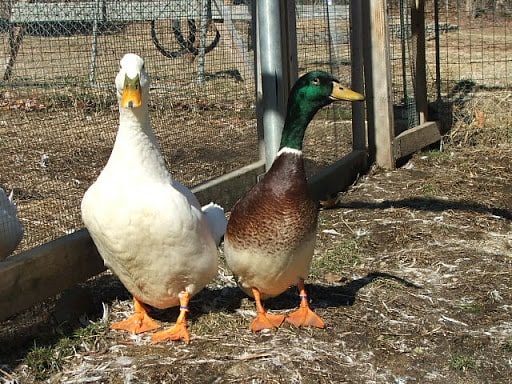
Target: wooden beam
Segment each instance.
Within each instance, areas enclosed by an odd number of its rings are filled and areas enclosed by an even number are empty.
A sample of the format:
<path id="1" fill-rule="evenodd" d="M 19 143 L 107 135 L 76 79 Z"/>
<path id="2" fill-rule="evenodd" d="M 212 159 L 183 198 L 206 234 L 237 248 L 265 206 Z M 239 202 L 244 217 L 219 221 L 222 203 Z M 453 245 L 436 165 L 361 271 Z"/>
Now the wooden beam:
<path id="1" fill-rule="evenodd" d="M 352 16 L 350 20 L 352 33 L 351 34 L 351 60 L 352 64 L 351 69 L 351 88 L 359 93 L 364 94 L 364 70 L 363 51 L 364 47 L 363 40 L 363 20 L 361 0 L 351 0 L 350 4 Z M 366 124 L 365 103 L 361 102 L 351 103 L 352 111 L 352 150 L 367 150 L 367 135 Z"/>
<path id="2" fill-rule="evenodd" d="M 214 202 L 222 206 L 226 211 L 230 210 L 237 201 L 241 197 L 255 185 L 259 178 L 265 171 L 265 161 L 261 160 L 254 163 L 217 178 L 213 180 L 202 183 L 191 189 L 203 206 L 210 202 Z"/>
<path id="3" fill-rule="evenodd" d="M 235 25 L 232 17 L 232 13 L 228 11 L 233 9 L 226 6 L 221 2 L 214 2 L 216 8 L 218 8 L 222 18 L 223 22 L 215 25 L 222 37 L 224 44 L 226 44 L 234 62 L 239 63 L 243 63 L 246 65 L 241 65 L 240 68 L 245 86 L 248 87 L 254 81 L 254 61 L 249 53 L 249 51 Z M 251 22 L 250 15 L 249 13 L 249 22 Z"/>
<path id="4" fill-rule="evenodd" d="M 403 132 L 394 139 L 394 155 L 395 159 L 398 159 L 418 151 L 425 147 L 438 141 L 441 139 L 439 122 L 435 121 L 431 121 L 407 130 Z"/>
<path id="5" fill-rule="evenodd" d="M 394 135 L 394 122 L 393 113 L 390 50 L 386 2 L 385 0 L 370 0 L 362 2 L 364 32 L 363 36 L 364 46 L 364 56 L 368 126 L 368 146 L 370 163 L 376 162 L 380 166 L 386 168 L 394 168 L 395 164 L 392 147 Z"/>
<path id="6" fill-rule="evenodd" d="M 352 151 L 352 152 L 323 170 L 308 179 L 308 183 L 310 191 L 314 200 L 323 200 L 332 196 L 332 195 L 345 189 L 352 185 L 359 175 L 367 171 L 367 152 L 362 150 Z"/>
<path id="7" fill-rule="evenodd" d="M 0 321 L 4 320 L 29 307 L 76 285 L 105 270 L 104 264 L 86 230 L 82 230 L 9 258 L 0 263 L 0 310 Z"/>
<path id="8" fill-rule="evenodd" d="M 97 1 L 71 2 L 62 0 L 58 2 L 16 2 L 11 8 L 9 22 L 15 23 L 70 21 L 92 21 L 98 17 L 103 21 L 146 21 L 179 18 L 189 18 L 200 19 L 200 7 L 189 0 L 174 0 L 170 2 L 141 1 L 143 2 Z M 324 9 L 315 5 L 298 5 L 298 18 L 310 19 L 314 18 L 325 19 Z M 240 5 L 236 6 L 230 5 L 223 5 L 230 15 L 230 19 L 235 20 L 251 21 L 252 17 L 247 6 Z M 344 5 L 330 6 L 337 19 L 348 19 L 349 15 L 348 6 Z M 221 1 L 217 1 L 212 8 L 212 18 L 222 20 L 224 13 L 219 11 Z M 96 16 L 98 5 L 102 12 Z"/>
<path id="9" fill-rule="evenodd" d="M 413 69 L 415 73 L 413 77 L 415 84 L 415 93 L 416 107 L 420 124 L 427 122 L 428 118 L 427 82 L 426 77 L 426 58 L 425 35 L 425 23 L 424 0 L 413 0 L 411 6 L 411 26 L 412 38 L 413 40 L 411 44 L 412 49 L 411 56 L 415 61 L 415 65 Z"/>

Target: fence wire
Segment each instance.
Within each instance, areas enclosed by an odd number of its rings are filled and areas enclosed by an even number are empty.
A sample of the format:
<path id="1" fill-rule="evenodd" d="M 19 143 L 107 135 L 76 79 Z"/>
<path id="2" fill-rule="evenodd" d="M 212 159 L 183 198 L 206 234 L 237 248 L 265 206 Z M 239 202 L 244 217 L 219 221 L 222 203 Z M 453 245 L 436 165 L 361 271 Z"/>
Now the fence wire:
<path id="1" fill-rule="evenodd" d="M 152 78 L 151 115 L 153 126 L 169 168 L 175 178 L 190 187 L 251 163 L 259 158 L 255 105 L 254 62 L 254 24 L 247 3 L 215 0 L 189 1 L 24 1 L 0 1 L 0 36 L 2 47 L 0 63 L 0 186 L 9 194 L 12 189 L 25 234 L 16 254 L 82 228 L 79 205 L 84 192 L 96 178 L 108 159 L 117 129 L 118 113 L 113 84 L 120 58 L 127 52 L 134 52 L 145 58 L 147 69 Z M 447 137 L 457 144 L 496 146 L 511 142 L 511 82 L 510 1 L 456 1 L 427 0 L 425 18 L 429 118 L 441 120 Z M 296 27 L 299 75 L 316 68 L 330 71 L 350 86 L 351 60 L 349 9 L 347 1 L 297 1 Z M 409 1 L 395 0 L 388 2 L 393 99 L 397 133 L 416 125 L 414 77 L 414 47 L 411 37 Z M 304 147 L 309 175 L 351 151 L 350 104 L 339 103 L 319 112 L 306 134 Z"/>
<path id="2" fill-rule="evenodd" d="M 254 99 L 253 52 L 248 46 L 251 21 L 247 6 L 235 6 L 220 2 L 210 2 L 212 15 L 204 20 L 201 16 L 203 1 L 161 1 L 105 2 L 101 1 L 39 2 L 4 1 L 0 34 L 2 41 L 0 120 L 0 185 L 9 193 L 12 189 L 25 235 L 18 250 L 28 249 L 80 229 L 82 225 L 79 210 L 79 205 L 84 192 L 96 178 L 109 157 L 118 125 L 117 103 L 113 83 L 119 67 L 119 60 L 126 52 L 134 52 L 143 57 L 152 80 L 150 117 L 169 168 L 175 178 L 190 187 L 256 161 L 258 156 Z M 206 54 L 202 57 L 199 47 L 207 46 Z"/>
<path id="3" fill-rule="evenodd" d="M 461 0 L 454 2 L 443 0 L 431 0 L 426 3 L 426 24 L 428 76 L 432 118 L 439 119 L 443 125 L 443 132 L 450 141 L 457 145 L 487 145 L 493 147 L 511 143 L 512 99 L 510 93 L 512 86 L 512 42 L 511 38 L 512 26 L 510 19 L 512 12 L 512 2 L 499 0 L 487 1 Z"/>
<path id="4" fill-rule="evenodd" d="M 259 159 L 255 106 L 254 61 L 254 25 L 247 2 L 215 1 L 135 1 L 125 2 L 97 0 L 96 1 L 1 1 L 0 6 L 0 36 L 2 47 L 0 59 L 0 111 L 0 185 L 8 194 L 12 189 L 25 234 L 16 253 L 32 248 L 82 228 L 79 207 L 83 193 L 96 178 L 109 157 L 118 126 L 118 110 L 113 84 L 120 58 L 127 52 L 134 52 L 143 57 L 152 80 L 151 99 L 151 120 L 169 169 L 175 178 L 190 187 L 237 169 Z M 348 6 L 327 8 L 325 3 L 298 7 L 297 25 L 300 74 L 313 69 L 331 70 L 350 85 Z M 350 128 L 337 121 L 339 117 L 350 118 L 348 106 L 334 107 L 314 121 L 316 126 L 327 126 L 328 138 L 319 145 L 322 134 L 317 128 L 306 141 L 311 154 L 310 173 L 350 150 Z M 339 24 L 328 22 L 334 16 Z M 346 137 L 340 145 L 340 136 Z"/>

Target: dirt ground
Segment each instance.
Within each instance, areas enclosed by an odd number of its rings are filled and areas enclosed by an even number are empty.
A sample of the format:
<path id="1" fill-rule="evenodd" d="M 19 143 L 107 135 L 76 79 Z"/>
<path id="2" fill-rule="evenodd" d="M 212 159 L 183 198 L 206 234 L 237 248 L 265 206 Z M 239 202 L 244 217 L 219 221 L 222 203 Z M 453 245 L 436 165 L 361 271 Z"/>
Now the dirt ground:
<path id="1" fill-rule="evenodd" d="M 192 339 L 189 345 L 177 341 L 151 346 L 148 334 L 136 336 L 108 329 L 108 324 L 129 314 L 132 307 L 131 298 L 117 280 L 107 273 L 88 282 L 53 304 L 53 313 L 38 325 L 22 326 L 23 317 L 11 320 L 0 335 L 0 381 L 7 383 L 443 383 L 512 383 L 512 195 L 512 148 L 507 145 L 499 148 L 449 148 L 416 154 L 400 168 L 392 171 L 373 169 L 342 195 L 334 208 L 321 210 L 315 255 L 307 287 L 313 309 L 326 321 L 327 329 L 296 329 L 286 324 L 276 331 L 252 333 L 248 327 L 255 312 L 254 303 L 237 288 L 229 271 L 222 264 L 217 278 L 192 300 L 189 323 Z M 271 312 L 290 312 L 299 304 L 295 287 L 285 293 L 265 304 Z M 171 309 L 154 314 L 163 326 L 170 326 L 177 317 L 177 309 Z M 79 322 L 89 325 L 85 328 L 78 327 Z M 39 314 L 37 307 L 31 316 Z"/>

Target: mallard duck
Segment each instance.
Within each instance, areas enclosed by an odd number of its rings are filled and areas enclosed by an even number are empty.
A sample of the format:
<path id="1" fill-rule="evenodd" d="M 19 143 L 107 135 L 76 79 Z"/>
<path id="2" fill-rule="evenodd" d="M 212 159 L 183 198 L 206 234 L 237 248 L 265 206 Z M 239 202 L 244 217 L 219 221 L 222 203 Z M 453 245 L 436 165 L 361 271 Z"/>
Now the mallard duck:
<path id="1" fill-rule="evenodd" d="M 364 99 L 363 95 L 344 87 L 330 74 L 320 71 L 314 71 L 306 74 L 297 80 L 290 92 L 288 101 L 287 112 L 278 153 L 271 167 L 259 182 L 242 198 L 236 203 L 231 212 L 224 239 L 224 251 L 227 264 L 236 278 L 239 286 L 247 294 L 255 299 L 257 316 L 251 325 L 252 331 L 277 328 L 285 321 L 298 327 L 302 326 L 325 327 L 323 320 L 310 309 L 304 283 L 309 271 L 315 245 L 318 213 L 316 204 L 309 193 L 305 173 L 302 150 L 303 140 L 307 126 L 318 110 L 336 100 L 358 101 Z M 293 285 L 297 286 L 301 300 L 300 309 L 287 316 L 267 313 L 262 304 L 262 300 L 279 295 Z"/>
<path id="2" fill-rule="evenodd" d="M 166 167 L 150 122 L 148 107 L 150 81 L 142 58 L 134 54 L 126 54 L 120 62 L 120 70 L 115 80 L 119 105 L 119 128 L 110 158 L 98 178 L 84 194 L 81 207 L 83 221 L 106 264 L 134 297 L 134 315 L 125 320 L 114 324 L 110 328 L 139 333 L 155 329 L 160 325 L 149 316 L 147 305 L 161 309 L 180 305 L 180 313 L 174 327 L 152 334 L 152 343 L 182 339 L 187 343 L 191 340 L 185 319 L 190 298 L 201 290 L 217 273 L 218 243 L 224 233 L 227 221 L 222 208 L 212 203 L 202 209 L 197 199 L 191 191 L 172 178 Z"/>
<path id="3" fill-rule="evenodd" d="M 3 188 L 0 188 L 0 260 L 2 260 L 9 256 L 16 248 L 19 244 L 23 236 L 24 230 L 17 216 L 17 207 L 13 200 L 13 190 L 8 197 Z"/>

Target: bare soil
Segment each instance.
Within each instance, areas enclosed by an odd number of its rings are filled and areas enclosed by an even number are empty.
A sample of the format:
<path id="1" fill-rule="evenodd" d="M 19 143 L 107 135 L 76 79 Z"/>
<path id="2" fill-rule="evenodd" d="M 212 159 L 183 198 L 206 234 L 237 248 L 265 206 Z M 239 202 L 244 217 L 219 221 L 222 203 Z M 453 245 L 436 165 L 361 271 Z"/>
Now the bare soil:
<path id="1" fill-rule="evenodd" d="M 23 326 L 23 316 L 6 323 L 1 336 L 0 378 L 5 382 L 100 383 L 467 383 L 512 383 L 512 187 L 512 147 L 503 146 L 499 148 L 447 148 L 444 152 L 432 151 L 417 154 L 401 167 L 393 171 L 373 169 L 339 197 L 336 207 L 321 210 L 316 249 L 308 286 L 312 307 L 326 321 L 327 329 L 296 329 L 286 324 L 276 331 L 251 333 L 249 325 L 255 313 L 254 303 L 237 288 L 229 271 L 221 263 L 218 278 L 192 300 L 189 321 L 192 338 L 189 346 L 177 341 L 151 346 L 148 334 L 136 336 L 107 329 L 110 322 L 127 316 L 132 309 L 131 298 L 114 276 L 106 273 L 90 281 L 53 304 L 47 317 L 36 308 L 29 317 L 43 316 L 39 325 Z M 57 368 L 36 369 L 28 358 L 35 345 L 46 346 L 56 355 L 64 338 L 71 333 L 76 343 Z M 291 312 L 298 304 L 297 291 L 293 288 L 265 304 L 271 312 Z M 163 326 L 170 326 L 177 317 L 177 309 L 154 313 Z M 79 318 L 87 308 L 89 327 L 94 329 L 86 334 L 77 333 Z"/>

